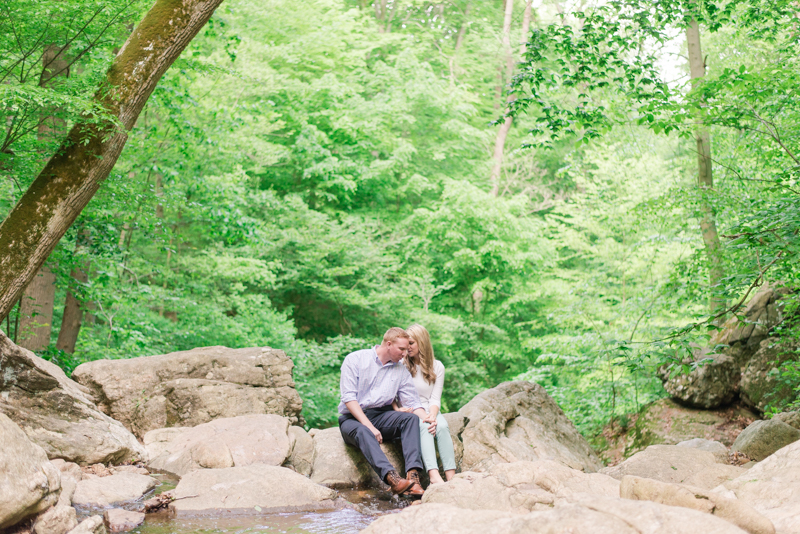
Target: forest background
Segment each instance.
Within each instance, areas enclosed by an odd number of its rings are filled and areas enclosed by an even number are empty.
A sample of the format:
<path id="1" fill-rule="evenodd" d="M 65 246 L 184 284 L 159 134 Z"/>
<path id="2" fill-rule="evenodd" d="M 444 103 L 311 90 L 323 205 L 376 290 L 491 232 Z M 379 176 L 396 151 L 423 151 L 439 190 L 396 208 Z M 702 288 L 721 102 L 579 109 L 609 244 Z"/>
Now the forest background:
<path id="1" fill-rule="evenodd" d="M 680 4 L 631 2 L 590 5 L 539 1 L 307 0 L 226 0 L 157 86 L 109 177 L 1 326 L 9 336 L 70 372 L 80 363 L 102 358 L 128 358 L 207 346 L 270 346 L 285 350 L 296 364 L 295 376 L 308 426 L 335 425 L 340 364 L 347 352 L 376 343 L 387 327 L 421 322 L 432 334 L 436 356 L 447 368 L 443 410 L 455 411 L 477 393 L 508 379 L 534 380 L 546 387 L 586 436 L 595 436 L 604 424 L 665 395 L 655 368 L 680 361 L 692 343 L 702 343 L 746 294 L 765 282 L 797 287 L 798 170 L 797 7 L 790 2 L 703 3 L 691 17 Z M 6 120 L 0 148 L 0 219 L 6 216 L 43 167 L 76 117 L 93 113 L 90 95 L 148 2 L 0 0 L 0 107 Z M 691 19 L 703 36 L 704 81 L 691 73 L 683 27 Z M 712 140 L 708 182 L 698 181 L 698 145 L 703 134 Z M 794 357 L 775 372 L 795 387 L 800 383 L 800 372 Z M 777 334 L 798 338 L 790 321 Z M 713 223 L 719 245 L 709 246 L 709 222 Z M 636 19 L 635 30 L 608 24 Z M 648 13 L 646 22 L 624 13 Z"/>

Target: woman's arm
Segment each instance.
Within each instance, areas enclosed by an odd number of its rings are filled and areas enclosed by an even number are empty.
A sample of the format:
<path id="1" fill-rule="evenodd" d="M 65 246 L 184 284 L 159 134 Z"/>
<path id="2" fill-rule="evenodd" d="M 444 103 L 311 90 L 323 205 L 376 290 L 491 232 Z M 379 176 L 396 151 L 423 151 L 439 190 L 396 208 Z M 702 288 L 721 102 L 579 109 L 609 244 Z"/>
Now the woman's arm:
<path id="1" fill-rule="evenodd" d="M 435 421 L 440 409 L 445 372 L 445 368 L 440 362 L 436 361 L 434 365 L 434 370 L 436 374 L 436 378 L 429 402 L 429 414 L 425 421 L 430 423 L 429 419 Z"/>

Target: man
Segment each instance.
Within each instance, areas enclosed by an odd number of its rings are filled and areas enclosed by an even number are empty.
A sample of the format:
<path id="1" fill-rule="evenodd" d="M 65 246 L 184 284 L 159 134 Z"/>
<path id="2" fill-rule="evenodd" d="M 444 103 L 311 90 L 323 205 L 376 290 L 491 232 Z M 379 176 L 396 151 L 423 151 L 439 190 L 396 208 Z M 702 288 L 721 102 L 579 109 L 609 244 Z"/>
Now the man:
<path id="1" fill-rule="evenodd" d="M 420 452 L 419 419 L 426 416 L 410 374 L 400 360 L 408 354 L 409 336 L 402 328 L 393 327 L 386 332 L 381 345 L 348 354 L 342 366 L 340 385 L 341 395 L 339 425 L 344 441 L 358 448 L 381 479 L 386 482 L 394 493 L 420 498 L 424 492 L 419 481 L 419 472 L 423 466 Z M 379 446 L 382 442 L 400 438 L 408 478 L 401 478 Z M 403 406 L 410 407 L 413 413 L 394 411 L 391 405 L 393 400 L 398 397 Z M 435 434 L 435 423 L 429 431 Z"/>

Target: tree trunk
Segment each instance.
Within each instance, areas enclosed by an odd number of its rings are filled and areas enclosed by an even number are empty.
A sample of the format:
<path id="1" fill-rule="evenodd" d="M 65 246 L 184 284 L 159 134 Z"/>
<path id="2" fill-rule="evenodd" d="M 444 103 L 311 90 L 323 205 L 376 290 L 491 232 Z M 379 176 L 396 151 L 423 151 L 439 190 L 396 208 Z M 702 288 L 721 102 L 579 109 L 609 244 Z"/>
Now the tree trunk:
<path id="1" fill-rule="evenodd" d="M 57 152 L 0 226 L 0 317 L 5 316 L 66 231 L 93 196 L 116 162 L 127 140 L 127 133 L 132 127 L 162 75 L 209 19 L 222 0 L 157 0 L 128 39 L 107 72 L 105 82 L 94 99 L 117 119 L 120 127 L 112 119 L 93 123 L 87 120 L 74 126 Z"/>
<path id="2" fill-rule="evenodd" d="M 455 72 L 457 64 L 457 55 L 463 43 L 469 24 L 469 15 L 471 4 L 468 2 L 465 7 L 464 12 L 464 20 L 459 29 L 455 43 L 454 50 L 449 62 L 450 78 L 451 85 L 455 85 L 456 81 L 456 77 Z"/>
<path id="3" fill-rule="evenodd" d="M 42 267 L 27 287 L 20 304 L 19 323 L 17 337 L 17 344 L 32 351 L 38 352 L 47 348 L 50 343 L 51 327 L 53 314 L 55 289 L 55 275 L 46 267 Z"/>
<path id="4" fill-rule="evenodd" d="M 42 267 L 37 274 L 36 280 L 25 288 L 20 309 L 21 345 L 30 350 L 42 351 L 50 344 L 55 295 L 55 276 L 46 267 Z M 46 87 L 59 78 L 66 78 L 69 74 L 69 61 L 66 56 L 66 47 L 51 44 L 45 48 L 42 58 L 42 71 L 39 81 L 39 87 Z M 52 110 L 50 114 L 44 114 L 37 130 L 37 137 L 41 144 L 40 152 L 44 155 L 48 150 L 48 145 L 63 136 L 65 132 L 65 121 L 59 117 L 57 110 Z"/>
<path id="5" fill-rule="evenodd" d="M 56 348 L 71 354 L 74 353 L 75 347 L 83 319 L 84 312 L 81 301 L 76 296 L 76 290 L 70 286 L 67 291 L 63 315 L 56 346 Z M 71 272 L 69 279 L 81 284 L 88 282 L 89 260 L 84 258 Z M 89 243 L 89 229 L 81 228 L 76 239 L 75 256 L 79 258 L 82 252 Z"/>
<path id="6" fill-rule="evenodd" d="M 713 189 L 712 165 L 709 128 L 703 124 L 703 117 L 699 113 L 695 133 L 697 149 L 698 173 L 698 185 L 701 193 L 700 206 L 701 217 L 700 222 L 701 230 L 709 265 L 709 283 L 710 289 L 709 308 L 710 314 L 716 314 L 725 309 L 727 299 L 716 294 L 718 284 L 724 277 L 724 268 L 722 262 L 722 251 L 713 211 L 708 195 Z M 692 20 L 686 31 L 687 44 L 692 84 L 693 88 L 697 86 L 705 75 L 705 62 L 701 48 L 699 26 L 697 20 Z"/>
<path id="7" fill-rule="evenodd" d="M 492 186 L 492 195 L 496 197 L 500 192 L 499 184 L 504 156 L 504 148 L 507 136 L 513 123 L 512 117 L 507 116 L 497 132 L 493 157 L 493 166 L 490 179 Z M 510 81 L 513 74 L 514 63 L 510 41 L 510 28 L 512 8 L 512 0 L 506 0 L 506 5 L 503 34 L 503 45 L 506 52 L 506 82 Z M 523 20 L 521 49 L 519 54 L 524 55 L 530 27 L 532 8 L 532 0 L 527 0 Z M 508 95 L 507 102 L 512 101 L 516 98 L 512 95 Z"/>

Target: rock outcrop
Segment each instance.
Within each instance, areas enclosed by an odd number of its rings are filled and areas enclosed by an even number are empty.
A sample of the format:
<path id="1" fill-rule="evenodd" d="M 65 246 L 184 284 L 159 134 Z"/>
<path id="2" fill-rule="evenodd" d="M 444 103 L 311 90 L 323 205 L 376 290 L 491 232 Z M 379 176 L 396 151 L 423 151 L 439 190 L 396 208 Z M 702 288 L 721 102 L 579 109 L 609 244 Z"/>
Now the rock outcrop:
<path id="1" fill-rule="evenodd" d="M 775 529 L 771 521 L 748 505 L 736 499 L 732 499 L 714 492 L 690 486 L 665 483 L 652 479 L 629 476 L 623 477 L 620 489 L 620 496 L 625 499 L 640 500 L 646 500 L 662 504 L 687 508 L 718 516 L 752 534 L 775 534 Z"/>
<path id="2" fill-rule="evenodd" d="M 457 437 L 463 445 L 463 454 L 460 467 L 462 471 L 479 471 L 488 469 L 492 464 L 545 459 L 552 459 L 570 467 L 588 472 L 595 472 L 602 467 L 599 458 L 561 409 L 540 385 L 530 382 L 518 381 L 504 383 L 479 394 L 457 412 L 457 416 L 462 422 L 454 421 L 455 426 L 450 426 L 451 434 Z"/>
<path id="3" fill-rule="evenodd" d="M 33 526 L 33 530 L 34 534 L 64 534 L 75 528 L 78 524 L 76 511 L 74 507 L 68 504 L 57 503 L 57 505 L 50 508 L 35 519 Z"/>
<path id="4" fill-rule="evenodd" d="M 338 427 L 311 431 L 314 449 L 311 478 L 313 482 L 332 488 L 374 487 L 378 488 L 386 487 L 369 465 L 361 452 L 355 448 L 345 444 Z M 389 460 L 397 469 L 399 473 L 404 473 L 404 463 L 402 453 L 398 443 L 385 443 L 380 446 Z"/>
<path id="5" fill-rule="evenodd" d="M 550 460 L 541 460 L 533 462 L 523 461 L 492 465 L 486 473 L 466 472 L 458 474 L 449 482 L 428 487 L 421 502 L 452 505 L 467 509 L 478 507 L 487 510 L 497 510 L 518 513 L 550 509 L 557 501 L 562 502 L 580 496 L 594 495 L 618 497 L 620 482 L 608 476 L 596 473 L 588 474 L 565 466 L 558 462 Z"/>
<path id="6" fill-rule="evenodd" d="M 93 476 L 89 478 L 85 478 L 78 482 L 72 501 L 74 505 L 89 508 L 104 508 L 128 503 L 140 499 L 148 492 L 158 485 L 158 481 L 151 477 L 138 474 L 124 472 L 103 477 Z"/>
<path id="7" fill-rule="evenodd" d="M 90 389 L 101 409 L 140 437 L 155 429 L 180 426 L 191 427 L 217 419 L 250 414 L 274 414 L 288 417 L 293 424 L 300 423 L 302 402 L 294 386 L 292 375 L 293 363 L 282 351 L 264 347 L 233 349 L 222 347 L 206 347 L 181 352 L 123 360 L 103 360 L 81 364 L 73 373 L 73 378 Z"/>
<path id="8" fill-rule="evenodd" d="M 426 504 L 406 508 L 402 512 L 381 517 L 364 530 L 361 534 L 406 534 L 410 532 L 427 532 L 441 534 L 456 532 L 460 534 L 517 534 L 521 532 L 536 534 L 570 533 L 575 534 L 662 534 L 667 533 L 696 534 L 744 534 L 743 530 L 719 518 L 697 511 L 662 505 L 652 502 L 597 497 L 576 503 L 563 505 L 546 511 L 537 511 L 524 514 L 510 514 L 501 511 L 476 509 L 470 510 L 444 504 Z"/>
<path id="9" fill-rule="evenodd" d="M 205 469 L 194 471 L 183 477 L 174 491 L 175 501 L 170 504 L 170 510 L 178 516 L 197 515 L 206 514 L 210 512 L 234 514 L 259 514 L 263 513 L 330 509 L 336 506 L 336 492 L 313 482 L 288 468 L 258 464 L 253 464 L 243 467 L 232 467 L 224 469 Z"/>
<path id="10" fill-rule="evenodd" d="M 177 429 L 160 429 L 149 432 L 145 435 L 145 444 L 150 455 L 149 467 L 174 474 L 181 477 L 192 471 L 203 468 L 223 468 L 261 463 L 268 465 L 282 465 L 290 452 L 290 440 L 288 434 L 289 422 L 287 418 L 276 415 L 259 414 L 219 419 L 190 428 L 182 428 L 178 431 L 170 432 Z"/>
<path id="11" fill-rule="evenodd" d="M 60 476 L 58 470 L 49 462 L 43 449 L 32 443 L 22 430 L 4 414 L 0 413 L 0 529 L 12 526 L 26 518 L 43 511 L 58 502 L 60 487 Z"/>
<path id="12" fill-rule="evenodd" d="M 635 454 L 617 466 L 604 468 L 601 472 L 619 480 L 628 475 L 653 479 L 668 483 L 689 485 L 707 489 L 711 489 L 728 480 L 735 478 L 743 473 L 746 469 L 717 462 L 713 453 L 693 448 L 663 445 L 655 445 Z"/>
<path id="13" fill-rule="evenodd" d="M 711 339 L 707 347 L 694 349 L 691 359 L 683 363 L 700 364 L 688 374 L 675 373 L 668 367 L 662 367 L 659 371 L 665 388 L 674 398 L 687 405 L 707 409 L 715 408 L 727 404 L 738 394 L 742 400 L 762 412 L 768 404 L 790 398 L 793 392 L 791 387 L 781 384 L 768 372 L 794 356 L 795 345 L 783 343 L 776 338 L 769 337 L 772 329 L 784 320 L 781 298 L 791 292 L 785 287 L 763 286 L 745 307 L 743 322 L 736 317 L 731 317 Z"/>
<path id="14" fill-rule="evenodd" d="M 80 522 L 75 528 L 68 532 L 68 534 L 107 534 L 107 531 L 105 527 L 103 517 L 99 515 L 95 515 L 87 518 Z"/>
<path id="15" fill-rule="evenodd" d="M 800 439 L 800 429 L 794 427 L 776 417 L 772 419 L 755 421 L 742 431 L 732 446 L 732 450 L 741 452 L 757 462 L 764 459 L 780 449 Z"/>
<path id="16" fill-rule="evenodd" d="M 615 421 L 604 429 L 603 436 L 606 441 L 602 456 L 607 463 L 614 464 L 652 445 L 660 444 L 673 445 L 696 438 L 720 442 L 727 447 L 731 446 L 740 432 L 749 424 L 758 418 L 757 414 L 746 406 L 736 404 L 723 408 L 712 410 L 704 410 L 683 406 L 670 399 L 661 399 L 643 407 L 639 413 L 630 415 L 625 420 L 625 428 L 621 427 L 619 421 Z"/>
<path id="17" fill-rule="evenodd" d="M 715 440 L 710 440 L 702 438 L 693 438 L 693 439 L 680 442 L 677 446 L 697 449 L 710 452 L 714 455 L 715 460 L 719 463 L 727 463 L 729 454 L 728 448 L 720 442 Z"/>
<path id="18" fill-rule="evenodd" d="M 22 428 L 32 442 L 43 448 L 49 458 L 61 458 L 81 464 L 104 463 L 116 463 L 144 460 L 145 452 L 134 436 L 118 422 L 99 411 L 91 399 L 87 389 L 68 378 L 59 367 L 12 343 L 1 331 L 0 334 L 0 410 Z"/>
<path id="19" fill-rule="evenodd" d="M 746 503 L 772 521 L 778 534 L 800 534 L 800 440 L 781 449 L 755 465 L 737 478 L 723 483 L 721 487 L 714 489 L 718 492 Z"/>
<path id="20" fill-rule="evenodd" d="M 103 518 L 105 523 L 111 532 L 124 532 L 132 530 L 142 524 L 145 519 L 145 514 L 140 512 L 117 509 L 109 509 L 104 512 Z"/>

